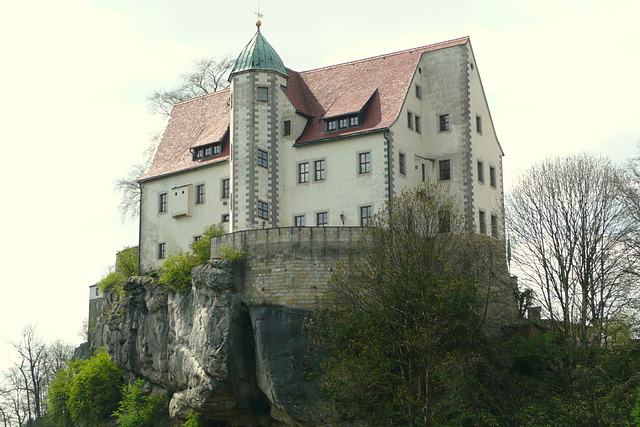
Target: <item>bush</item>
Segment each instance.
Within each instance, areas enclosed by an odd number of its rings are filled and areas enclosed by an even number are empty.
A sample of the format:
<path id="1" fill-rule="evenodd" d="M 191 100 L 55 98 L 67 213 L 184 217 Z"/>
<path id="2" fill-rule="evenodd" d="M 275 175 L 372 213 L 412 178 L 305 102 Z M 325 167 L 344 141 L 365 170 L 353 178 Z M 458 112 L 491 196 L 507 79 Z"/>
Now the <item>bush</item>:
<path id="1" fill-rule="evenodd" d="M 225 233 L 221 225 L 212 225 L 205 230 L 200 240 L 193 242 L 190 246 L 191 252 L 181 252 L 177 255 L 169 256 L 164 262 L 159 272 L 159 281 L 169 286 L 176 291 L 189 288 L 191 285 L 191 272 L 193 268 L 204 263 L 210 259 L 211 238 Z"/>
<path id="2" fill-rule="evenodd" d="M 120 297 L 125 295 L 124 286 L 129 277 L 139 274 L 138 251 L 138 247 L 129 247 L 124 249 L 116 254 L 116 261 L 114 271 L 108 274 L 100 280 L 97 284 L 102 292 L 111 292 Z"/>
<path id="3" fill-rule="evenodd" d="M 238 249 L 225 246 L 217 247 L 218 254 L 221 259 L 230 261 L 234 262 L 238 262 L 243 260 L 247 252 L 241 251 Z"/>
<path id="4" fill-rule="evenodd" d="M 88 425 L 94 426 L 101 425 L 110 419 L 112 413 L 117 409 L 121 394 L 121 371 L 112 363 L 109 355 L 104 350 L 100 350 L 89 360 L 71 362 L 68 367 L 59 371 L 51 385 L 48 397 L 50 405 L 50 420 L 55 426 Z"/>
<path id="5" fill-rule="evenodd" d="M 144 395 L 141 388 L 143 381 L 139 379 L 135 381 L 132 385 L 125 386 L 123 390 L 123 398 L 119 405 L 118 410 L 113 415 L 117 417 L 119 426 L 124 427 L 154 427 L 169 423 L 167 408 L 167 400 L 166 396 L 158 395 Z"/>
<path id="6" fill-rule="evenodd" d="M 189 288 L 191 285 L 191 272 L 194 267 L 198 265 L 197 258 L 190 253 L 180 252 L 179 254 L 167 257 L 162 266 L 159 273 L 159 278 L 160 282 L 168 285 L 176 291 Z"/>

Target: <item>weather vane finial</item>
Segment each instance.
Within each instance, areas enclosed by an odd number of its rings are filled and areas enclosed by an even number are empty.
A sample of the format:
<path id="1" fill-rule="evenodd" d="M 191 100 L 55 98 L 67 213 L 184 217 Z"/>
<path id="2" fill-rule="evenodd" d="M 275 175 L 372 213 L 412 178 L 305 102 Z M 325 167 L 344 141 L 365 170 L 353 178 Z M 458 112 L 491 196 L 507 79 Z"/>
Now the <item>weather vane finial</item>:
<path id="1" fill-rule="evenodd" d="M 257 23 L 256 21 L 256 26 L 259 28 L 261 25 L 261 20 L 263 17 L 263 16 L 260 12 L 260 0 L 258 0 L 258 10 L 256 13 L 256 14 L 258 18 Z"/>

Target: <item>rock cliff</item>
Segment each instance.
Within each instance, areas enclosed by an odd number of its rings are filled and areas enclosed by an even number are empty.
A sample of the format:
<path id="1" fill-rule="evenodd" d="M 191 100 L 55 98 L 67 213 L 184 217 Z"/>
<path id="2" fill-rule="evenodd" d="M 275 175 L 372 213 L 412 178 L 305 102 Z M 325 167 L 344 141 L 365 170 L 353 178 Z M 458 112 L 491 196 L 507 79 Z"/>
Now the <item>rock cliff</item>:
<path id="1" fill-rule="evenodd" d="M 118 302 L 113 295 L 105 295 L 106 308 L 99 319 L 93 337 L 93 347 L 106 347 L 114 362 L 130 376 L 143 378 L 150 387 L 170 396 L 170 415 L 184 419 L 192 409 L 206 415 L 210 420 L 228 422 L 234 425 L 302 425 L 308 412 L 318 400 L 318 364 L 307 351 L 307 339 L 303 333 L 304 320 L 309 310 L 273 305 L 254 305 L 247 299 L 242 280 L 234 276 L 243 275 L 228 262 L 215 259 L 194 269 L 191 289 L 175 292 L 153 284 L 149 277 L 132 277 L 126 283 L 127 296 Z"/>

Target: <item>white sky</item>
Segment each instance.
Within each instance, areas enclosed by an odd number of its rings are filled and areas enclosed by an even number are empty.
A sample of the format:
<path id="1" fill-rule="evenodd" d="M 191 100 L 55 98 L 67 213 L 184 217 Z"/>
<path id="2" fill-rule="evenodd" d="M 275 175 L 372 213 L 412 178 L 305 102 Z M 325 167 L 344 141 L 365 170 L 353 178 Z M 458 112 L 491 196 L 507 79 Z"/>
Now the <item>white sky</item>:
<path id="1" fill-rule="evenodd" d="M 58 338 L 78 345 L 78 332 L 88 312 L 88 286 L 98 281 L 114 262 L 115 251 L 137 243 L 137 224 L 122 224 L 118 211 L 119 196 L 113 189 L 113 182 L 127 173 L 130 164 L 139 161 L 154 132 L 163 130 L 164 122 L 147 113 L 147 98 L 154 90 L 174 88 L 181 73 L 189 71 L 194 58 L 238 54 L 255 32 L 257 0 L 218 1 L 214 0 L 29 0 L 3 4 L 0 15 L 0 120 L 2 200 L 0 228 L 0 370 L 6 365 L 9 352 L 4 339 L 16 339 L 26 324 L 34 324 L 48 342 Z M 518 173 L 545 156 L 583 151 L 606 154 L 621 162 L 637 153 L 636 142 L 640 140 L 640 1 L 554 0 L 439 1 L 401 0 L 337 1 L 261 0 L 262 32 L 289 68 L 301 71 L 470 35 L 498 136 L 505 153 L 505 185 L 508 190 Z"/>

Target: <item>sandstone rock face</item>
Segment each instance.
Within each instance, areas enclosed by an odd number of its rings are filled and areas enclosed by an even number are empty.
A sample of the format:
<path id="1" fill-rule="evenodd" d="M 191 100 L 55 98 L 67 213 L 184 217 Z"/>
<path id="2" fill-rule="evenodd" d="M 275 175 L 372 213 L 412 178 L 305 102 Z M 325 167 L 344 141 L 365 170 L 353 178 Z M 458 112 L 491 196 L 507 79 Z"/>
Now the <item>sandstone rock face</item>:
<path id="1" fill-rule="evenodd" d="M 226 261 L 213 260 L 194 269 L 191 289 L 178 292 L 168 291 L 145 277 L 132 277 L 126 284 L 127 297 L 116 303 L 113 295 L 105 295 L 105 310 L 98 321 L 93 338 L 93 347 L 106 347 L 114 362 L 130 376 L 144 379 L 153 388 L 170 396 L 170 412 L 172 416 L 184 419 L 190 411 L 195 410 L 206 415 L 212 421 L 226 421 L 235 425 L 302 425 L 305 421 L 305 415 L 318 399 L 318 362 L 310 359 L 303 330 L 304 319 L 310 313 L 306 310 L 281 306 L 253 305 L 247 300 L 241 280 L 237 276 L 243 274 Z"/>

